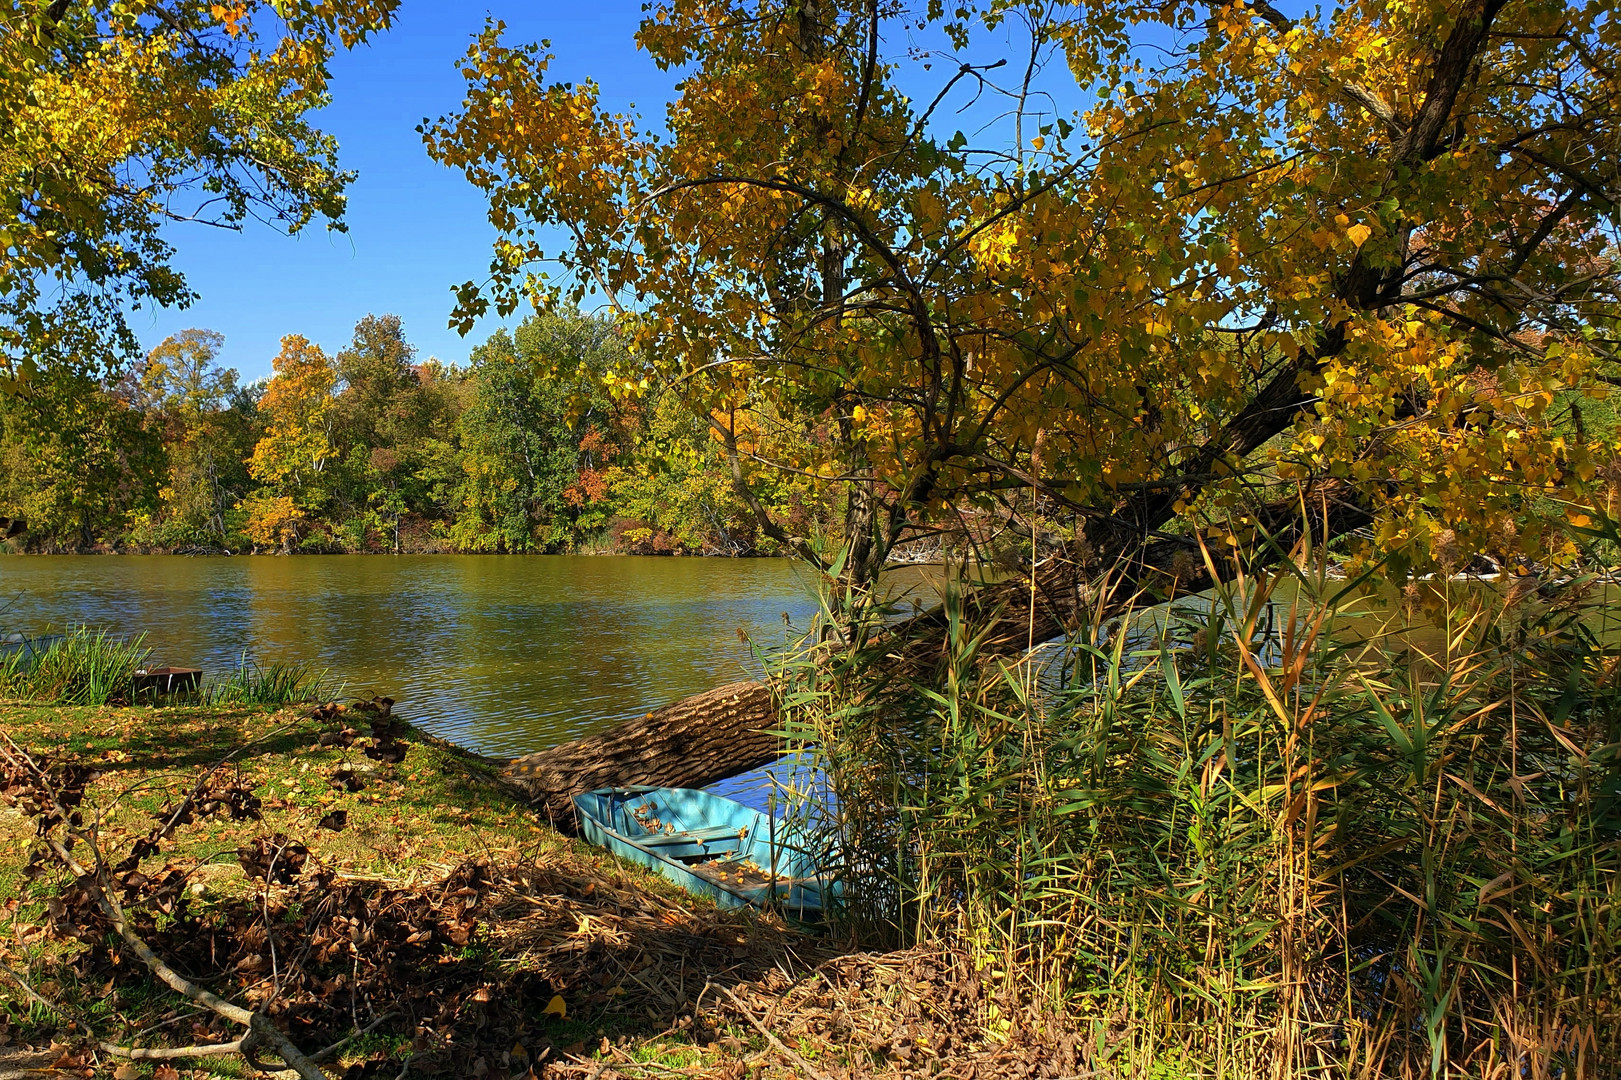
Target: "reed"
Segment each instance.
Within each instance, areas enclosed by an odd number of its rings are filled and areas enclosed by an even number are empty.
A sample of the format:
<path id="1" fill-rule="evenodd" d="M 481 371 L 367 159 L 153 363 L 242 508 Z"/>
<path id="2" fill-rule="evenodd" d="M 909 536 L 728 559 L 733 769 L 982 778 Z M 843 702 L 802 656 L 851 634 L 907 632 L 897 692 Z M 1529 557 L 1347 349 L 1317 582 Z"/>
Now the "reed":
<path id="1" fill-rule="evenodd" d="M 29 699 L 55 704 L 100 705 L 129 699 L 134 673 L 147 665 L 152 651 L 144 645 L 144 635 L 131 639 L 119 638 L 102 631 L 80 626 L 36 652 L 17 650 L 0 655 L 0 696 Z"/>
<path id="2" fill-rule="evenodd" d="M 937 942 L 966 950 L 1003 995 L 983 1016 L 992 1031 L 1010 1022 L 1015 1000 L 1061 1011 L 1082 1033 L 1088 1067 L 1133 1077 L 1612 1077 L 1621 1066 L 1621 914 L 1616 877 L 1621 868 L 1621 655 L 1593 585 L 1574 582 L 1546 601 L 1440 585 L 1427 600 L 1428 619 L 1370 613 L 1364 593 L 1314 574 L 1235 579 L 1210 597 L 1098 619 L 1068 642 L 1017 664 L 983 662 L 954 590 L 947 589 L 948 642 L 938 671 L 901 678 L 888 670 L 879 633 L 886 612 L 824 609 L 824 630 L 775 663 L 789 734 L 812 765 L 792 794 L 795 813 L 840 867 L 846 928 L 879 944 Z"/>
<path id="3" fill-rule="evenodd" d="M 335 698 L 342 693 L 342 687 L 330 685 L 328 671 L 305 664 L 292 664 L 273 662 L 263 665 L 250 661 L 244 652 L 236 669 L 220 680 L 211 680 L 203 692 L 205 703 L 212 705 L 241 705 L 248 704 L 280 706 Z"/>

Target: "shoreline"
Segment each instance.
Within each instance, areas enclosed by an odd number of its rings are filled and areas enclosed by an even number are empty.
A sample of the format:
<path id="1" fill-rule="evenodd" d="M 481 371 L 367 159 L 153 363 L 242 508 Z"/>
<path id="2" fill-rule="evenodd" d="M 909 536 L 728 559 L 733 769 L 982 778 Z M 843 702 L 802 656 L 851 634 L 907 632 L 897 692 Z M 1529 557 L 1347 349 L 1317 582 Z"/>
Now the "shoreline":
<path id="1" fill-rule="evenodd" d="M 106 808 L 104 839 L 118 845 L 150 829 L 212 764 L 229 755 L 232 769 L 219 772 L 220 799 L 171 832 L 125 887 L 142 898 L 136 928 L 164 960 L 173 957 L 228 1002 L 274 1003 L 278 1023 L 306 1051 L 330 1042 L 332 1068 L 342 1073 L 518 1076 L 532 1062 L 559 1080 L 672 1073 L 704 1080 L 803 1077 L 806 1056 L 854 1078 L 894 1074 L 855 1046 L 926 1045 L 944 1067 L 982 1076 L 1021 1073 L 1075 1045 L 1076 1034 L 1024 997 L 991 997 L 967 956 L 938 947 L 869 951 L 791 923 L 775 913 L 719 909 L 645 869 L 558 831 L 495 782 L 480 759 L 404 723 L 395 735 L 403 755 L 369 755 L 363 722 L 350 748 L 341 721 L 319 722 L 309 707 L 65 706 L 0 699 L 0 724 L 33 753 L 66 754 L 95 768 L 84 803 Z M 16 808 L 0 805 L 0 885 L 14 898 L 8 934 L 0 948 L 0 1077 L 19 1065 L 71 1063 L 107 1076 L 106 1041 L 145 1043 L 159 1055 L 188 1061 L 197 1076 L 242 1076 L 233 1058 L 215 1072 L 175 1043 L 223 1044 L 240 1030 L 153 983 L 140 961 L 93 944 L 104 927 L 62 902 L 74 883 L 58 870 L 30 871 L 32 823 Z M 261 857 L 267 846 L 294 854 L 280 873 Z M 176 1010 L 191 1016 L 191 1031 L 169 1028 Z M 829 994 L 840 1025 L 829 1028 Z"/>
<path id="2" fill-rule="evenodd" d="M 370 557 L 555 557 L 754 560 L 791 559 L 792 555 L 755 552 L 742 553 L 665 551 L 660 552 L 619 551 L 592 549 L 549 552 L 505 552 L 438 550 L 406 551 L 352 551 L 248 552 L 224 550 L 215 551 L 176 549 L 38 551 L 34 550 L 7 550 L 0 544 L 0 557 L 174 557 L 211 559 L 242 558 Z"/>

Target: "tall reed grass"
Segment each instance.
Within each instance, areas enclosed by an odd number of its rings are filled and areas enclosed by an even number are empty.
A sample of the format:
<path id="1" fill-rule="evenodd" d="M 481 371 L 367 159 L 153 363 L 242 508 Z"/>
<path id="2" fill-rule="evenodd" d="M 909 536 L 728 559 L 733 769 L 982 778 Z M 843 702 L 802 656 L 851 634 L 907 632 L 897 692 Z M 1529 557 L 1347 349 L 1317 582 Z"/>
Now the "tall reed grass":
<path id="1" fill-rule="evenodd" d="M 244 704 L 285 705 L 332 699 L 342 694 L 342 686 L 330 685 L 327 669 L 317 669 L 311 665 L 274 662 L 262 665 L 249 660 L 245 653 L 239 660 L 237 669 L 217 680 L 210 680 L 203 689 L 203 701 L 210 705 L 239 705 Z"/>
<path id="2" fill-rule="evenodd" d="M 53 704 L 102 705 L 132 701 L 135 673 L 150 666 L 151 652 L 142 636 L 129 640 L 81 626 L 63 635 L 54 635 L 42 647 L 23 643 L 0 654 L 0 696 Z M 204 705 L 291 705 L 341 696 L 343 686 L 331 684 L 327 671 L 307 664 L 255 663 L 243 655 L 236 669 L 208 682 L 190 698 Z"/>
<path id="3" fill-rule="evenodd" d="M 965 949 L 1008 996 L 1062 1009 L 1083 1032 L 1089 1067 L 1128 1077 L 1478 1077 L 1525 1080 L 1621 1075 L 1621 912 L 1621 654 L 1597 587 L 1577 581 L 1546 602 L 1477 588 L 1436 587 L 1427 618 L 1369 611 L 1363 594 L 1315 574 L 1233 580 L 1206 600 L 1099 617 L 1066 643 L 1019 663 L 987 662 L 954 591 L 945 596 L 949 632 L 939 669 L 925 676 L 890 671 L 882 613 L 824 612 L 842 631 L 817 634 L 775 666 L 789 735 L 813 764 L 795 803 L 843 880 L 842 918 L 851 930 L 883 943 L 946 942 Z M 993 1030 L 1009 1020 L 1006 1006 L 985 1015 Z"/>
<path id="4" fill-rule="evenodd" d="M 50 703 L 89 705 L 101 705 L 128 699 L 135 671 L 147 666 L 152 651 L 144 645 L 144 636 L 126 640 L 99 630 L 81 627 L 53 640 L 40 651 L 20 647 L 0 654 L 0 696 L 30 699 Z"/>

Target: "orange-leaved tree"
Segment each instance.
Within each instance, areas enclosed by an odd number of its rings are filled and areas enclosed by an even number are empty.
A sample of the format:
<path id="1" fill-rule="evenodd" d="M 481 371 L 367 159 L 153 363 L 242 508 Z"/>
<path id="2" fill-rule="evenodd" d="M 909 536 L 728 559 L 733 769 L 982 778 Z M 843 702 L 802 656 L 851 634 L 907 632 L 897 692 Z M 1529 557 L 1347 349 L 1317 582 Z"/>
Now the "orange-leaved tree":
<path id="1" fill-rule="evenodd" d="M 1568 555 L 1560 507 L 1589 498 L 1616 446 L 1605 399 L 1616 375 L 1616 200 L 1621 197 L 1621 31 L 1605 5 L 1522 0 L 1342 2 L 1286 14 L 1268 3 L 993 3 L 915 8 L 869 0 L 663 0 L 643 22 L 637 44 L 681 79 L 660 126 L 602 108 L 597 84 L 554 82 L 544 47 L 510 44 L 492 24 L 466 53 L 464 107 L 424 129 L 430 151 L 486 192 L 499 237 L 488 281 L 461 286 L 456 319 L 559 291 L 613 302 L 636 337 L 635 363 L 612 374 L 620 393 L 670 389 L 720 432 L 745 499 L 763 469 L 792 469 L 845 486 L 849 579 L 870 582 L 894 546 L 967 510 L 992 508 L 1032 491 L 1073 518 L 1079 553 L 1156 571 L 1135 578 L 1198 577 L 1206 546 L 1290 539 L 1311 517 L 1333 534 L 1369 525 L 1378 547 L 1421 562 L 1495 548 L 1507 560 Z M 800 418 L 829 437 L 771 440 L 744 417 Z M 754 499 L 764 528 L 811 555 L 810 546 Z M 950 131 L 966 111 L 973 135 Z"/>
<path id="2" fill-rule="evenodd" d="M 283 337 L 280 352 L 273 360 L 273 375 L 259 404 L 265 431 L 248 462 L 249 474 L 261 485 L 241 507 L 249 513 L 244 529 L 255 542 L 288 550 L 305 538 L 302 533 L 310 511 L 319 511 L 330 495 L 324 474 L 333 452 L 332 429 L 335 418 L 337 367 L 319 346 L 296 334 Z"/>

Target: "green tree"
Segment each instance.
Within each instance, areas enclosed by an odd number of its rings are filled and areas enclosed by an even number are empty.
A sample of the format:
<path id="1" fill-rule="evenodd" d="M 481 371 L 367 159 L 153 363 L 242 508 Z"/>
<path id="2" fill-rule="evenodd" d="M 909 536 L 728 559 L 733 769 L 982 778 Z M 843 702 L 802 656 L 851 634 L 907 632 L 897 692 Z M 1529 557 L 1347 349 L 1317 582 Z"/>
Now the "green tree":
<path id="1" fill-rule="evenodd" d="M 163 229 L 172 223 L 198 220 L 235 230 L 254 217 L 293 233 L 320 219 L 341 230 L 345 190 L 353 176 L 337 167 L 335 140 L 310 124 L 309 113 L 327 103 L 328 64 L 337 49 L 355 46 L 390 23 L 397 0 L 91 0 L 81 3 L 26 0 L 0 5 L 0 171 L 6 194 L 0 209 L 0 392 L 16 392 L 38 366 L 133 360 L 136 346 L 124 320 L 129 304 L 186 305 L 194 295 L 174 265 Z M 99 350 L 63 350 L 63 338 L 90 331 L 102 341 Z"/>
<path id="2" fill-rule="evenodd" d="M 160 491 L 160 505 L 144 539 L 166 548 L 227 545 L 230 512 L 251 486 L 245 463 L 257 440 L 257 400 L 253 389 L 239 386 L 237 371 L 214 365 L 225 338 L 214 331 L 190 329 L 168 338 L 149 353 L 130 381 L 137 391 L 148 429 L 160 437 L 167 464 L 166 479 Z"/>
<path id="3" fill-rule="evenodd" d="M 610 510 L 606 469 L 631 441 L 627 415 L 615 408 L 601 388 L 604 372 L 624 359 L 625 348 L 608 320 L 548 311 L 529 317 L 513 335 L 501 330 L 473 353 L 467 407 L 458 425 L 463 477 L 449 534 L 455 546 L 466 550 L 519 552 L 568 548 L 607 525 Z"/>
<path id="4" fill-rule="evenodd" d="M 29 394 L 0 398 L 0 516 L 23 518 L 28 523 L 30 543 L 48 550 L 90 550 L 99 544 L 120 542 L 134 515 L 151 512 L 156 507 L 163 462 L 161 439 L 147 427 L 128 386 L 93 377 L 77 365 L 65 363 L 38 367 Z"/>
<path id="5" fill-rule="evenodd" d="M 334 438 L 344 465 L 343 495 L 347 498 L 353 547 L 366 548 L 366 533 L 375 530 L 387 532 L 393 549 L 401 549 L 400 522 L 406 514 L 429 515 L 436 511 L 427 459 L 443 444 L 459 408 L 459 399 L 446 385 L 443 365 L 415 363 L 415 349 L 405 339 L 399 317 L 368 315 L 357 324 L 351 345 L 337 354 L 336 363 L 342 388 L 335 403 Z"/>
<path id="6" fill-rule="evenodd" d="M 617 518 L 615 541 L 631 550 L 670 551 L 731 555 L 784 553 L 770 537 L 762 536 L 749 504 L 737 492 L 726 450 L 706 417 L 696 416 L 676 394 L 665 393 L 648 402 L 645 423 L 640 426 L 633 451 L 616 462 L 609 472 L 609 488 Z M 793 473 L 777 473 L 772 478 L 761 477 L 755 488 L 769 511 L 805 534 L 837 535 L 836 488 Z"/>

